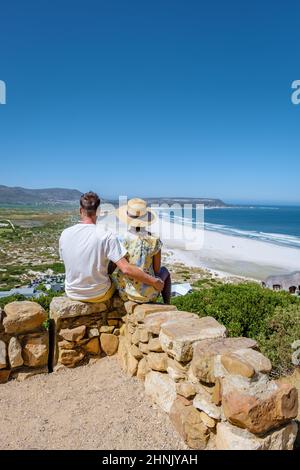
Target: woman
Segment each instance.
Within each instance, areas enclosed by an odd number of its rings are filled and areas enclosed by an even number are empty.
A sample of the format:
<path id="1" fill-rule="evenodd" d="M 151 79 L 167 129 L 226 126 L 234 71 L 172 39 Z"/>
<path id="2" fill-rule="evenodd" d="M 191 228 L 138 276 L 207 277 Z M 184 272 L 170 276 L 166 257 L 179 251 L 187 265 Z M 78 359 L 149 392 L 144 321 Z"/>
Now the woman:
<path id="1" fill-rule="evenodd" d="M 148 208 L 144 200 L 135 198 L 128 201 L 128 204 L 121 207 L 115 212 L 117 216 L 123 223 L 127 224 L 128 230 L 124 235 L 120 236 L 120 240 L 127 251 L 127 258 L 130 264 L 134 264 L 148 274 L 154 276 L 161 278 L 164 283 L 164 288 L 161 293 L 165 304 L 170 304 L 171 292 L 171 279 L 169 271 L 165 267 L 161 267 L 161 251 L 162 243 L 159 238 L 147 231 L 147 228 L 156 220 L 156 215 Z M 159 296 L 158 292 L 155 288 L 129 278 L 123 275 L 121 271 L 117 270 L 113 275 L 113 279 L 116 285 L 120 295 L 123 300 L 130 300 L 141 303 L 150 302 L 156 302 Z"/>

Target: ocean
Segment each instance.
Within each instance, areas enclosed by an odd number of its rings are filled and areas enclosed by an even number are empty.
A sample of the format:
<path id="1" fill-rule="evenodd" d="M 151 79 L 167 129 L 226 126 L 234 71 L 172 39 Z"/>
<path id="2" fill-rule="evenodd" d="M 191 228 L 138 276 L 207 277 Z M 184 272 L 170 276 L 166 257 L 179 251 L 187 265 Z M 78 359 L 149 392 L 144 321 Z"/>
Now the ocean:
<path id="1" fill-rule="evenodd" d="M 279 245 L 292 247 L 300 249 L 300 206 L 238 206 L 240 207 L 220 208 L 213 208 L 205 209 L 204 214 L 204 221 L 205 229 L 225 234 L 259 240 Z M 196 228 L 196 210 L 193 210 L 192 215 L 186 216 L 190 225 Z M 175 222 L 181 222 L 182 219 L 178 213 L 170 218 Z M 166 212 L 161 216 L 166 217 Z"/>
<path id="2" fill-rule="evenodd" d="M 212 230 L 227 234 L 254 239 L 285 246 L 295 247 L 300 249 L 300 207 L 292 206 L 251 206 L 247 207 L 243 207 L 220 209 L 213 209 L 205 210 L 204 216 L 205 228 L 208 230 Z"/>

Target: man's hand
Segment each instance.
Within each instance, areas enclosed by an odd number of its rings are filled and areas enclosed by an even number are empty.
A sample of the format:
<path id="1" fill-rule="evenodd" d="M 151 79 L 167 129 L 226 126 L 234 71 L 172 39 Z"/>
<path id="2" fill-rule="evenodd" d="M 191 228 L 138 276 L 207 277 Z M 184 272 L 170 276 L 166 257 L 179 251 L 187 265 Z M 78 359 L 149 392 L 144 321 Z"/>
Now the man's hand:
<path id="1" fill-rule="evenodd" d="M 141 269 L 136 266 L 129 264 L 125 258 L 123 258 L 116 263 L 116 264 L 123 274 L 128 277 L 136 280 L 153 287 L 159 292 L 161 292 L 164 286 L 164 282 L 160 278 L 156 278 L 146 273 Z"/>
<path id="2" fill-rule="evenodd" d="M 160 278 L 156 278 L 154 284 L 153 282 L 153 287 L 159 292 L 161 292 L 162 291 L 164 287 L 164 283 Z"/>

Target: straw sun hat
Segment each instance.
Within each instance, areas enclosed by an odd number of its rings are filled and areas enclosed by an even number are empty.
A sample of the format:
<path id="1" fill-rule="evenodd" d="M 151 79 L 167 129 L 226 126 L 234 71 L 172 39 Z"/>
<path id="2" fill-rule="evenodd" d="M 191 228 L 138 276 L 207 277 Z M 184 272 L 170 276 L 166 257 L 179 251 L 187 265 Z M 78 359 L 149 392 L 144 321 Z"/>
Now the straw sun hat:
<path id="1" fill-rule="evenodd" d="M 116 210 L 116 216 L 123 222 L 129 226 L 136 227 L 146 227 L 152 224 L 156 219 L 156 215 L 151 209 L 147 207 L 147 203 L 143 200 L 138 198 L 130 199 L 127 204 L 122 206 Z"/>

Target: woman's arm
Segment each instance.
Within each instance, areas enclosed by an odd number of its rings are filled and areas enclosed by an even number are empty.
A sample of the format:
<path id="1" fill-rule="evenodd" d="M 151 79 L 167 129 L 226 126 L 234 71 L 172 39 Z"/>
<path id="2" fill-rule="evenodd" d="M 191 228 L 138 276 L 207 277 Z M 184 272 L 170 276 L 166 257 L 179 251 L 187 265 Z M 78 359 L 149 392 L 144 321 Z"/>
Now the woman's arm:
<path id="1" fill-rule="evenodd" d="M 157 276 L 161 268 L 161 250 L 156 254 L 154 255 L 153 260 L 153 266 L 154 272 Z"/>

